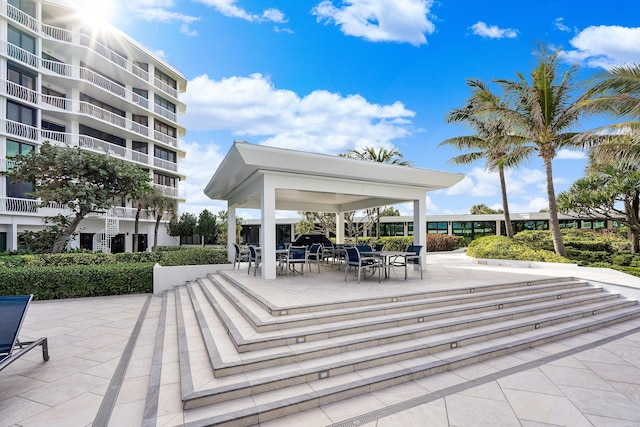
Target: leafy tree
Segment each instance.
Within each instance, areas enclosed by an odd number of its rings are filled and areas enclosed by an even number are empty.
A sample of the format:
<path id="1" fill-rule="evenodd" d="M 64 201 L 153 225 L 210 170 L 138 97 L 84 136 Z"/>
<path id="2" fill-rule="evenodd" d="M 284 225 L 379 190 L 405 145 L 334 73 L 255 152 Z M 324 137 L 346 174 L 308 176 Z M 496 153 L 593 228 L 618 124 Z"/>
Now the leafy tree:
<path id="1" fill-rule="evenodd" d="M 316 232 L 318 225 L 323 234 L 328 237 L 333 233 L 335 234 L 336 230 L 335 213 L 313 212 L 297 212 L 302 218 L 297 224 L 297 230 L 300 234 Z"/>
<path id="2" fill-rule="evenodd" d="M 477 204 L 473 206 L 472 206 L 470 210 L 470 213 L 475 215 L 482 214 L 498 214 L 505 213 L 501 210 L 499 210 L 493 209 L 484 204 Z"/>
<path id="3" fill-rule="evenodd" d="M 63 215 L 58 215 L 54 217 L 45 217 L 45 224 L 54 224 L 37 231 L 28 230 L 21 233 L 19 237 L 21 241 L 26 247 L 30 251 L 34 253 L 50 253 L 56 240 L 69 225 L 70 220 Z M 70 238 L 74 238 L 76 233 L 74 233 Z"/>
<path id="4" fill-rule="evenodd" d="M 52 202 L 57 202 L 64 205 L 73 212 L 73 217 L 55 240 L 51 252 L 58 253 L 62 251 L 82 220 L 92 211 L 110 209 L 113 205 L 113 199 L 137 199 L 150 190 L 150 178 L 148 173 L 137 166 L 116 158 L 79 149 L 62 146 L 54 146 L 46 141 L 40 148 L 39 152 L 33 151 L 28 153 L 11 156 L 12 166 L 5 174 L 12 180 L 29 182 L 33 183 L 32 197 L 41 199 L 40 206 L 45 206 Z"/>
<path id="5" fill-rule="evenodd" d="M 400 211 L 392 206 L 389 207 L 385 207 L 379 214 L 383 217 L 387 217 L 400 216 Z"/>
<path id="6" fill-rule="evenodd" d="M 170 236 L 179 236 L 179 245 L 182 245 L 183 238 L 192 236 L 195 234 L 198 220 L 194 214 L 187 212 L 181 214 L 177 220 L 175 216 L 171 219 L 168 225 L 168 230 Z"/>
<path id="7" fill-rule="evenodd" d="M 351 149 L 338 156 L 353 158 L 381 163 L 385 163 L 402 166 L 411 166 L 411 162 L 403 160 L 403 154 L 395 147 L 388 149 L 381 147 L 376 150 L 375 147 L 369 146 L 359 150 L 355 149 Z M 376 227 L 376 237 L 380 237 L 380 209 L 378 206 L 375 210 L 375 216 L 371 211 L 367 211 L 366 214 L 367 218 L 375 217 Z"/>
<path id="8" fill-rule="evenodd" d="M 155 216 L 156 220 L 154 230 L 154 251 L 157 250 L 158 232 L 161 221 L 165 214 L 167 214 L 173 219 L 177 212 L 178 204 L 176 199 L 166 196 L 160 191 L 156 189 L 150 196 L 148 200 L 149 204 L 149 208 Z"/>
<path id="9" fill-rule="evenodd" d="M 219 220 L 217 237 L 216 240 L 218 244 L 227 245 L 228 216 L 228 211 L 222 210 L 218 212 L 217 216 Z M 235 229 L 236 233 L 236 242 L 241 243 L 242 220 L 243 221 L 241 217 L 236 217 L 236 225 Z"/>
<path id="10" fill-rule="evenodd" d="M 605 163 L 599 163 L 592 157 L 586 176 L 574 182 L 568 191 L 558 194 L 558 208 L 563 212 L 591 216 L 599 216 L 609 219 L 613 219 L 626 225 L 633 252 L 638 253 L 640 246 L 640 169 L 637 164 L 632 165 L 628 163 L 619 164 Z"/>
<path id="11" fill-rule="evenodd" d="M 454 164 L 469 164 L 479 160 L 485 160 L 485 169 L 489 171 L 497 171 L 500 182 L 503 208 L 502 212 L 480 212 L 484 213 L 504 213 L 507 237 L 513 238 L 513 231 L 509 212 L 505 174 L 505 168 L 514 167 L 520 164 L 531 155 L 532 148 L 523 145 L 524 139 L 519 135 L 515 134 L 514 130 L 502 116 L 493 114 L 488 111 L 494 108 L 506 108 L 506 102 L 491 91 L 482 81 L 474 79 L 467 79 L 467 85 L 472 89 L 472 94 L 464 107 L 455 109 L 447 114 L 447 123 L 465 123 L 477 132 L 473 135 L 456 137 L 445 140 L 439 146 L 449 145 L 459 150 L 466 150 L 467 153 L 454 157 L 449 161 Z"/>
<path id="12" fill-rule="evenodd" d="M 199 213 L 199 215 L 197 224 L 195 228 L 196 234 L 200 235 L 202 240 L 202 246 L 204 246 L 206 241 L 213 241 L 215 238 L 218 231 L 217 217 L 208 210 L 206 209 Z"/>
<path id="13" fill-rule="evenodd" d="M 584 101 L 588 95 L 574 96 L 579 92 L 574 81 L 578 70 L 578 66 L 572 66 L 559 77 L 560 51 L 550 52 L 546 46 L 542 45 L 539 51 L 539 56 L 537 65 L 530 75 L 530 81 L 520 72 L 516 81 L 495 80 L 503 88 L 508 105 L 495 105 L 490 110 L 502 118 L 515 133 L 522 136 L 526 142 L 524 144 L 536 152 L 543 162 L 546 176 L 550 228 L 556 253 L 566 257 L 566 251 L 560 230 L 555 192 L 554 187 L 552 162 L 559 150 L 568 147 L 582 146 L 575 138 L 576 132 L 570 131 L 587 111 Z"/>

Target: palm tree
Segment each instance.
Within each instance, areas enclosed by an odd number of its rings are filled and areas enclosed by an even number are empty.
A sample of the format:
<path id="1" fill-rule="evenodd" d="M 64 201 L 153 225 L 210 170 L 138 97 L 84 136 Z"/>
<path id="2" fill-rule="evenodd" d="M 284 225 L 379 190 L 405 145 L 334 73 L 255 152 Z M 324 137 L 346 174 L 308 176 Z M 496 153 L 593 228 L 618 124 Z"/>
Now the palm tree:
<path id="1" fill-rule="evenodd" d="M 631 120 L 600 127 L 578 135 L 575 139 L 593 148 L 594 155 L 602 162 L 627 162 L 636 164 L 640 162 L 640 64 L 633 64 L 614 67 L 605 72 L 598 74 L 593 80 L 593 84 L 588 93 L 590 97 L 584 101 L 585 106 L 593 113 L 607 113 L 615 119 L 619 119 L 627 117 Z M 627 135 L 631 138 L 619 138 L 620 135 Z"/>
<path id="2" fill-rule="evenodd" d="M 154 189 L 151 193 L 148 200 L 149 207 L 153 212 L 156 218 L 156 221 L 154 229 L 154 251 L 158 250 L 157 249 L 158 235 L 159 225 L 166 212 L 172 218 L 177 212 L 178 204 L 176 199 L 164 195 L 161 191 Z"/>
<path id="3" fill-rule="evenodd" d="M 559 77 L 559 51 L 550 52 L 545 45 L 540 46 L 538 65 L 532 70 L 529 82 L 522 73 L 518 73 L 518 79 L 514 81 L 495 80 L 503 89 L 509 104 L 493 108 L 494 112 L 504 119 L 506 123 L 526 140 L 525 144 L 535 151 L 542 160 L 545 168 L 547 193 L 549 206 L 549 220 L 555 252 L 562 256 L 567 256 L 559 226 L 557 205 L 553 181 L 552 162 L 560 149 L 567 147 L 577 147 L 581 146 L 574 138 L 576 132 L 570 131 L 587 111 L 584 102 L 588 94 L 573 98 L 577 89 L 574 80 L 578 69 L 576 65 L 572 66 Z"/>
<path id="4" fill-rule="evenodd" d="M 138 252 L 138 245 L 139 225 L 139 221 L 141 213 L 143 209 L 149 209 L 150 201 L 153 195 L 155 190 L 153 190 L 146 193 L 140 198 L 134 201 L 137 205 L 134 224 L 133 247 L 133 252 Z"/>
<path id="5" fill-rule="evenodd" d="M 447 123 L 464 123 L 477 130 L 475 135 L 455 137 L 443 141 L 439 146 L 449 145 L 459 150 L 469 150 L 464 154 L 453 157 L 449 162 L 455 164 L 469 164 L 482 159 L 486 160 L 485 169 L 489 171 L 497 171 L 500 181 L 503 210 L 505 218 L 505 229 L 507 237 L 513 238 L 513 231 L 509 211 L 505 175 L 505 167 L 515 167 L 531 155 L 532 149 L 524 145 L 524 140 L 520 135 L 515 135 L 513 131 L 503 118 L 490 112 L 494 108 L 504 108 L 504 102 L 496 95 L 480 80 L 470 79 L 466 83 L 472 89 L 472 94 L 464 107 L 452 110 L 447 116 Z"/>
<path id="6" fill-rule="evenodd" d="M 339 154 L 339 156 L 359 159 L 402 166 L 411 166 L 411 162 L 403 160 L 403 154 L 394 147 L 388 150 L 388 149 L 381 147 L 376 150 L 375 147 L 369 146 L 360 150 L 354 149 L 350 149 L 344 154 Z M 376 238 L 380 238 L 380 208 L 376 207 Z"/>

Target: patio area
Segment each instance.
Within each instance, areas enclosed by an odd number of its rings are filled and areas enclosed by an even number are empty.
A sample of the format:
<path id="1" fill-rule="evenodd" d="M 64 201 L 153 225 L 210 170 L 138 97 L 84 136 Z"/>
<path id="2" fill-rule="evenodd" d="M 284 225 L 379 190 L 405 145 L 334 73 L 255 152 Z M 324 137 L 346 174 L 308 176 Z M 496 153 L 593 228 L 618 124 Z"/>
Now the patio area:
<path id="1" fill-rule="evenodd" d="M 210 381 L 211 374 L 198 368 L 210 363 L 191 339 L 196 333 L 188 326 L 193 319 L 168 314 L 178 307 L 169 298 L 147 294 L 58 301 L 37 301 L 31 304 L 21 335 L 24 340 L 48 336 L 51 359 L 44 364 L 38 352 L 28 354 L 0 373 L 0 426 L 72 426 L 207 425 L 206 406 L 185 410 L 181 400 L 181 378 L 185 373 L 180 366 L 182 346 L 178 346 L 182 327 L 189 347 L 194 384 Z M 268 426 L 301 425 L 311 426 L 344 425 L 384 426 L 389 425 L 480 426 L 511 425 L 640 425 L 640 322 L 638 318 L 509 354 L 497 355 L 475 363 L 317 406 L 253 424 Z M 417 271 L 409 270 L 409 280 L 403 280 L 404 271 L 392 271 L 389 279 L 379 283 L 376 277 L 357 282 L 352 273 L 345 283 L 344 272 L 324 265 L 320 274 L 314 268 L 306 275 L 280 275 L 269 281 L 247 274 L 246 268 L 223 271 L 232 280 L 237 281 L 273 311 L 254 321 L 268 325 L 275 318 L 295 319 L 295 313 L 281 313 L 303 307 L 408 296 L 418 293 L 563 277 L 574 277 L 609 286 L 632 297 L 640 292 L 640 279 L 604 269 L 591 269 L 562 265 L 493 265 L 468 258 L 462 253 L 428 254 L 424 280 Z M 227 332 L 211 327 L 214 340 L 226 339 Z M 209 310 L 201 306 L 203 316 Z M 186 289 L 179 292 L 186 298 Z"/>

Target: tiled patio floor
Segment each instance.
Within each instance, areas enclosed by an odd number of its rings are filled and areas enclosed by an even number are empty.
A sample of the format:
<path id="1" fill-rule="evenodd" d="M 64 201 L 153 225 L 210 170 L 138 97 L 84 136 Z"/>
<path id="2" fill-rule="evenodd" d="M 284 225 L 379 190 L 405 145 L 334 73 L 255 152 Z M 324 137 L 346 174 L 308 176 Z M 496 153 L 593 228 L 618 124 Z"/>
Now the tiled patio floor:
<path id="1" fill-rule="evenodd" d="M 334 424 L 338 420 L 353 419 L 339 425 L 390 426 L 611 426 L 640 426 L 640 321 L 636 320 L 631 333 L 600 346 L 575 353 L 571 350 L 582 345 L 579 337 L 551 343 L 537 348 L 424 378 L 269 422 L 265 426 L 322 426 Z M 32 302 L 20 337 L 26 340 L 48 336 L 51 360 L 44 363 L 37 349 L 0 372 L 0 426 L 92 426 L 100 412 L 97 425 L 110 418 L 109 426 L 141 425 L 131 414 L 143 412 L 157 323 L 139 317 L 144 308 L 149 318 L 160 309 L 159 296 L 132 295 L 123 296 Z M 467 285 L 472 282 L 493 283 L 543 276 L 575 276 L 593 281 L 626 285 L 631 296 L 640 289 L 640 279 L 605 270 L 551 265 L 541 268 L 475 264 L 462 254 L 429 254 L 425 281 L 413 280 L 387 286 L 426 287 L 432 289 Z M 373 281 L 354 286 L 356 280 L 295 289 L 285 280 L 278 279 L 267 286 L 270 299 L 283 306 L 294 304 L 300 299 L 331 300 L 331 295 L 365 291 L 384 293 L 388 289 Z M 118 399 L 119 406 L 110 414 L 111 407 L 104 408 L 103 402 L 109 394 L 112 378 L 118 378 L 121 359 L 135 329 L 137 338 Z M 528 355 L 565 352 L 567 356 L 551 358 L 544 364 L 513 372 L 509 368 L 527 361 Z M 247 283 L 260 281 L 250 276 Z M 433 392 L 444 388 L 449 393 Z"/>

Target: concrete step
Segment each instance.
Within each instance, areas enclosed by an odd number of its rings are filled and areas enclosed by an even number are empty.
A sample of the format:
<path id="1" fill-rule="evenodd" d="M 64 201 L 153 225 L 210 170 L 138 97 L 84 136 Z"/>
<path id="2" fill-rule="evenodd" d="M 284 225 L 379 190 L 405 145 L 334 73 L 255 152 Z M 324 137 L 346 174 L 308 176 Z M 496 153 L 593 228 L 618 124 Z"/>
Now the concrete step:
<path id="1" fill-rule="evenodd" d="M 587 342 L 603 337 L 594 331 L 617 327 L 612 333 L 619 333 L 628 324 L 638 328 L 640 316 L 640 305 L 582 281 L 564 278 L 457 289 L 451 296 L 447 291 L 400 294 L 391 297 L 345 301 L 328 304 L 277 306 L 256 302 L 257 292 L 243 292 L 226 278 L 211 275 L 175 288 L 165 294 L 160 312 L 143 425 L 232 426 L 250 426 L 376 390 L 559 340 L 580 336 Z"/>
<path id="2" fill-rule="evenodd" d="M 282 314 L 286 309 L 275 310 L 278 316 L 266 310 L 263 304 L 256 303 L 256 299 L 239 289 L 230 281 L 217 279 L 213 274 L 200 281 L 213 284 L 228 299 L 253 327 L 256 331 L 265 332 L 308 326 L 314 324 L 329 323 L 339 321 L 414 311 L 427 308 L 444 307 L 465 303 L 493 300 L 498 296 L 502 298 L 535 294 L 545 291 L 549 293 L 556 291 L 566 294 L 570 288 L 588 288 L 586 281 L 571 279 L 556 281 L 545 280 L 537 283 L 525 282 L 511 285 L 485 286 L 463 289 L 452 295 L 440 295 L 444 292 L 433 292 L 410 295 L 400 298 L 387 298 L 388 301 L 376 300 L 363 300 L 340 306 L 336 304 L 318 306 L 312 311 L 304 311 L 299 306 L 286 314 Z"/>

